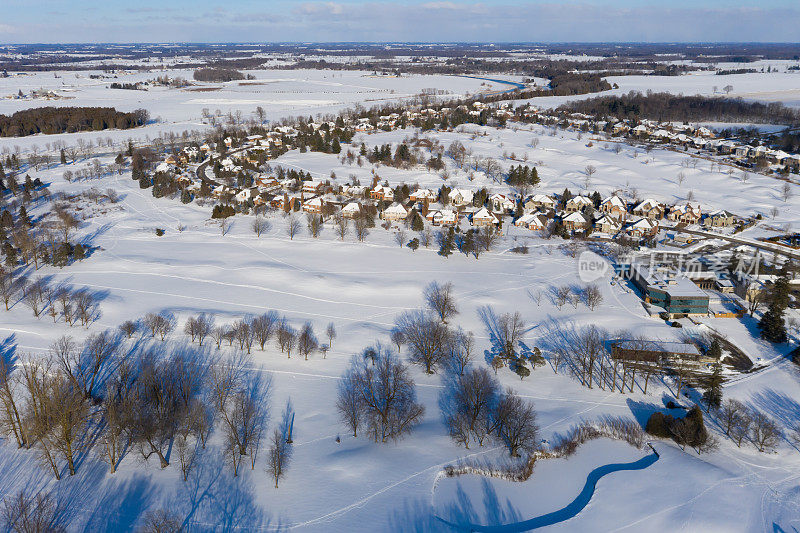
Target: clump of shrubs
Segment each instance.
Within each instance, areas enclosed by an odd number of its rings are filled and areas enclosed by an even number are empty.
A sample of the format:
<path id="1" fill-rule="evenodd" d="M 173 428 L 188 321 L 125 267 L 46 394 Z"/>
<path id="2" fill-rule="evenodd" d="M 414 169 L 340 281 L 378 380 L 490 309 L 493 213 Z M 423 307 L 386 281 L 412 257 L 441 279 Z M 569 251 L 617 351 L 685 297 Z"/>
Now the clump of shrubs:
<path id="1" fill-rule="evenodd" d="M 685 417 L 679 418 L 660 412 L 653 413 L 648 420 L 645 430 L 647 433 L 660 438 L 671 439 L 683 447 L 687 445 L 697 448 L 704 446 L 709 441 L 709 434 L 705 427 L 701 409 L 696 405 L 688 411 Z"/>

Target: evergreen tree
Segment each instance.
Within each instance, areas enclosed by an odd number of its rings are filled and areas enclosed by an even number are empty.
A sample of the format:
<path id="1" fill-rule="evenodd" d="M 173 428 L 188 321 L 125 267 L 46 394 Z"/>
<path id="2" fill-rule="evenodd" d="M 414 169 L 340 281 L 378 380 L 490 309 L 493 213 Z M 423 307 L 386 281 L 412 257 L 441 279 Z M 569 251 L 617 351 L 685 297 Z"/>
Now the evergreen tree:
<path id="1" fill-rule="evenodd" d="M 719 408 L 722 402 L 723 396 L 722 386 L 723 382 L 720 363 L 713 364 L 714 365 L 712 374 L 707 381 L 704 388 L 703 399 L 707 405 L 707 412 L 712 407 Z"/>
<path id="2" fill-rule="evenodd" d="M 454 232 L 453 228 L 449 228 L 447 232 L 441 235 L 440 242 L 440 248 L 438 254 L 444 257 L 450 256 L 453 252 L 455 248 L 455 239 Z"/>
<path id="3" fill-rule="evenodd" d="M 416 210 L 412 211 L 411 224 L 411 230 L 419 232 L 424 230 L 424 222 L 422 217 Z"/>
<path id="4" fill-rule="evenodd" d="M 84 259 L 85 257 L 85 251 L 84 247 L 80 244 L 76 244 L 73 250 L 73 255 L 74 259 L 80 261 Z"/>
<path id="5" fill-rule="evenodd" d="M 66 153 L 65 155 L 65 150 L 62 148 L 60 151 L 60 161 L 62 165 L 66 165 L 67 164 Z"/>
<path id="6" fill-rule="evenodd" d="M 788 270 L 785 264 L 779 278 L 775 281 L 770 292 L 768 308 L 762 317 L 758 325 L 761 332 L 761 337 L 773 343 L 781 343 L 786 342 L 788 338 L 783 314 L 788 306 L 789 300 L 789 285 Z"/>

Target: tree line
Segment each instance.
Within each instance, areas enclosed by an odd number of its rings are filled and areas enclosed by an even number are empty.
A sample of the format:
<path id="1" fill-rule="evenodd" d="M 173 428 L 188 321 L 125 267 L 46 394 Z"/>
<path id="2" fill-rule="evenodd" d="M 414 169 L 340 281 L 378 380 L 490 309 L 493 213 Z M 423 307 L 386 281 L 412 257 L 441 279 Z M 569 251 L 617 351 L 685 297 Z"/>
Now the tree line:
<path id="1" fill-rule="evenodd" d="M 128 129 L 144 125 L 149 117 L 149 113 L 143 109 L 139 109 L 132 112 L 123 112 L 107 107 L 42 107 L 19 111 L 11 115 L 0 115 L 0 136 L 7 137 L 14 137 L 43 134 L 70 133 L 84 131 L 99 131 L 111 128 L 122 129 Z"/>

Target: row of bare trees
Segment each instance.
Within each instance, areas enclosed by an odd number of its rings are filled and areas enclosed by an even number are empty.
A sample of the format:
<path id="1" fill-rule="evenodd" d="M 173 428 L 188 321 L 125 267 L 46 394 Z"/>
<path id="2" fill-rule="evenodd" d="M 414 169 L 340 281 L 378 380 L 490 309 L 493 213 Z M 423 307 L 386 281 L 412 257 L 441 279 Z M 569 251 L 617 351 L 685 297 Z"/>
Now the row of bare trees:
<path id="1" fill-rule="evenodd" d="M 205 352 L 182 349 L 168 354 L 152 350 L 142 351 L 136 345 L 125 347 L 123 336 L 106 331 L 92 335 L 80 346 L 70 337 L 61 337 L 53 344 L 47 357 L 28 357 L 20 362 L 7 357 L 0 360 L 0 430 L 20 447 L 34 452 L 42 464 L 60 480 L 65 465 L 69 475 L 74 475 L 82 458 L 92 451 L 108 464 L 113 474 L 127 455 L 133 452 L 144 461 L 156 459 L 161 469 L 177 462 L 184 481 L 201 458 L 212 432 L 216 429 L 221 433 L 222 449 L 236 477 L 244 460 L 254 469 L 268 429 L 271 382 L 268 375 L 254 365 L 247 354 L 237 351 L 229 355 L 208 356 Z M 265 469 L 276 481 L 286 473 L 291 448 L 273 438 Z M 291 426 L 283 419 L 276 428 L 284 440 L 291 441 Z M 273 472 L 277 453 L 279 464 L 278 472 Z"/>
<path id="2" fill-rule="evenodd" d="M 328 344 L 321 344 L 310 321 L 306 322 L 297 330 L 290 325 L 287 317 L 281 317 L 276 311 L 270 311 L 254 317 L 245 317 L 230 324 L 216 324 L 213 316 L 206 314 L 188 317 L 184 325 L 183 332 L 190 337 L 192 343 L 197 342 L 200 347 L 210 339 L 219 350 L 226 341 L 229 347 L 238 346 L 239 350 L 250 354 L 255 345 L 263 352 L 269 341 L 274 340 L 279 349 L 290 358 L 294 349 L 307 360 L 310 355 L 317 351 L 321 351 L 324 357 L 338 335 L 334 323 L 326 325 L 325 334 L 328 340 Z M 127 321 L 120 325 L 120 331 L 130 338 L 138 332 L 144 331 L 154 338 L 158 337 L 163 341 L 175 329 L 175 318 L 165 313 L 149 313 L 137 321 Z"/>
<path id="3" fill-rule="evenodd" d="M 100 317 L 99 300 L 88 288 L 80 288 L 76 289 L 65 285 L 52 285 L 42 278 L 37 278 L 31 281 L 23 276 L 14 276 L 13 270 L 0 268 L 0 297 L 7 311 L 20 302 L 30 308 L 35 317 L 39 318 L 46 314 L 52 318 L 54 323 L 61 319 L 70 326 L 77 325 L 88 326 Z"/>
<path id="4" fill-rule="evenodd" d="M 745 440 L 749 440 L 755 448 L 762 452 L 767 452 L 775 449 L 782 436 L 782 431 L 776 422 L 763 412 L 749 407 L 740 401 L 733 399 L 728 399 L 717 411 L 720 424 L 726 435 L 740 447 Z M 796 431 L 792 438 L 796 443 L 800 443 L 800 431 Z"/>

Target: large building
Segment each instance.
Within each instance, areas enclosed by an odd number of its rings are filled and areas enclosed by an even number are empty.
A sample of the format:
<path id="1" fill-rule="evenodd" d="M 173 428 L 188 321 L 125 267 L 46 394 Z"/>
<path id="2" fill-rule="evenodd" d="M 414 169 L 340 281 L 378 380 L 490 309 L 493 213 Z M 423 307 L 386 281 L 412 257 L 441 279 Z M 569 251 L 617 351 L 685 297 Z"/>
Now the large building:
<path id="1" fill-rule="evenodd" d="M 696 285 L 692 280 L 682 273 L 667 269 L 652 269 L 647 266 L 635 263 L 630 266 L 630 279 L 641 292 L 645 301 L 654 306 L 659 313 L 664 312 L 671 318 L 688 316 L 707 315 L 709 311 L 709 297 L 707 293 Z"/>

